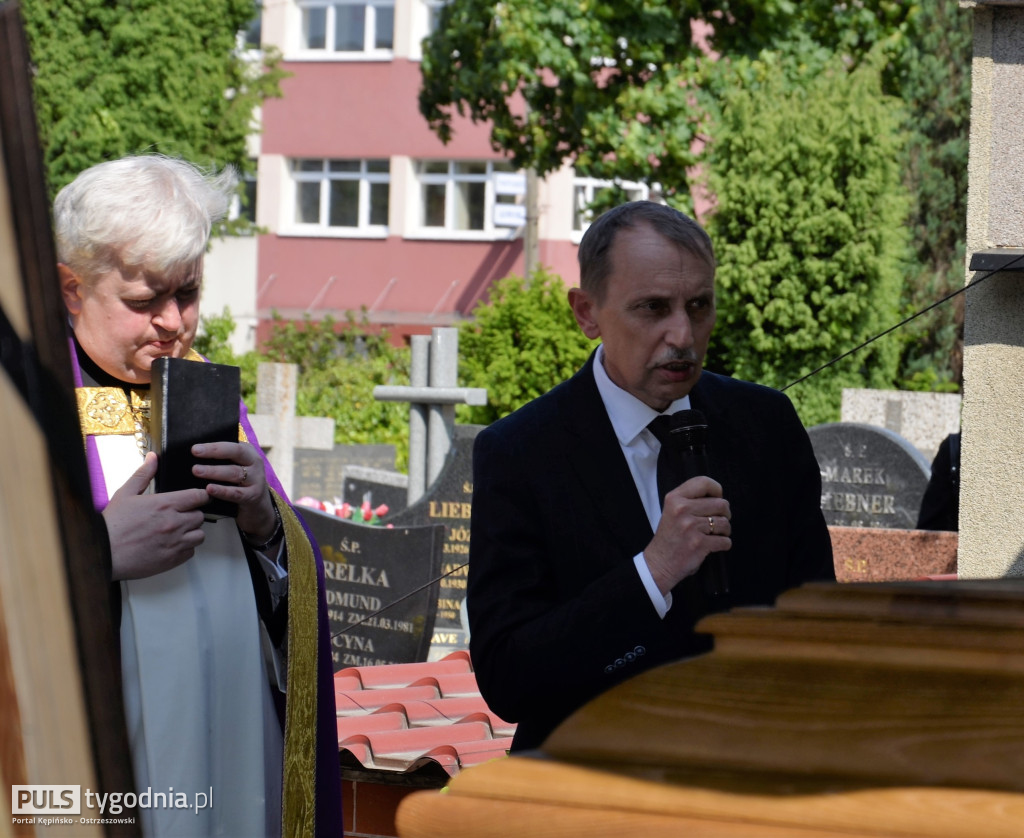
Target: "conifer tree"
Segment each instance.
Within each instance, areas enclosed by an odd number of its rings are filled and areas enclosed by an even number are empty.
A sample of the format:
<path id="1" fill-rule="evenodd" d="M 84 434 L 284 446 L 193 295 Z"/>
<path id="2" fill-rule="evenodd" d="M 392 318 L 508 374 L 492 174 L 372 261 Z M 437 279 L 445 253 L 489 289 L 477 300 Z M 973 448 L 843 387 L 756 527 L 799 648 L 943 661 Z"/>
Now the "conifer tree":
<path id="1" fill-rule="evenodd" d="M 717 203 L 707 222 L 719 264 L 716 277 L 718 317 L 709 352 L 709 368 L 780 389 L 898 321 L 903 269 L 910 255 L 907 219 L 911 200 L 901 180 L 902 108 L 899 100 L 882 94 L 880 60 L 867 61 L 851 73 L 835 58 L 821 70 L 806 66 L 807 78 L 794 78 L 792 69 L 771 61 L 753 62 L 743 75 L 725 70 L 719 115 L 713 122 L 708 166 L 710 190 Z M 878 342 L 788 391 L 806 425 L 838 420 L 842 387 L 893 388 L 901 346 L 898 337 Z"/>

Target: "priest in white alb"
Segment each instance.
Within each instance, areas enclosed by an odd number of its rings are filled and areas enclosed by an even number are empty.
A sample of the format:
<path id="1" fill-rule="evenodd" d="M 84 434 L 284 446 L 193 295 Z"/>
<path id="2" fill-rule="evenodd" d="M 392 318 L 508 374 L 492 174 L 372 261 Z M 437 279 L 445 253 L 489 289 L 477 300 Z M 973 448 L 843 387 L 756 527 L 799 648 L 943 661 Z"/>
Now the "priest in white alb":
<path id="1" fill-rule="evenodd" d="M 158 459 L 150 449 L 148 406 L 151 365 L 161 355 L 205 363 L 191 348 L 198 326 L 204 256 L 213 225 L 224 217 L 237 182 L 233 172 L 206 173 L 186 161 L 147 154 L 106 162 L 84 171 L 58 194 L 54 209 L 61 289 L 69 318 L 78 402 L 94 499 L 108 530 L 119 624 L 121 673 L 137 793 L 150 792 L 161 804 L 138 808 L 146 836 L 339 836 L 342 831 L 333 681 L 324 598 L 323 566 L 314 542 L 292 509 L 257 442 L 242 407 L 238 441 L 195 445 L 193 474 L 208 484 L 204 487 L 156 494 L 150 490 Z M 237 517 L 206 521 L 202 508 L 212 497 L 237 504 Z M 169 794 L 207 805 L 184 808 L 163 804 Z"/>

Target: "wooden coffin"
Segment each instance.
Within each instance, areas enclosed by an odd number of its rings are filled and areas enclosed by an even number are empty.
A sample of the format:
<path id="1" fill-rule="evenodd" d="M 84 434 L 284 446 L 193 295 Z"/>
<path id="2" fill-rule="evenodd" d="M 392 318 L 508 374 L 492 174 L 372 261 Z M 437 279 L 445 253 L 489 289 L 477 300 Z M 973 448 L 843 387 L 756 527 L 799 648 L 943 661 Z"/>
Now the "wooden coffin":
<path id="1" fill-rule="evenodd" d="M 405 799 L 396 818 L 401 838 L 509 836 L 692 836 L 696 838 L 739 838 L 888 836 L 940 838 L 1024 836 L 1024 584 L 1004 579 L 990 582 L 918 582 L 838 585 L 812 584 L 784 594 L 774 608 L 749 608 L 707 618 L 699 626 L 716 637 L 713 653 L 654 669 L 616 687 L 579 710 L 552 734 L 539 753 L 499 760 L 460 772 L 445 793 L 419 792 Z"/>

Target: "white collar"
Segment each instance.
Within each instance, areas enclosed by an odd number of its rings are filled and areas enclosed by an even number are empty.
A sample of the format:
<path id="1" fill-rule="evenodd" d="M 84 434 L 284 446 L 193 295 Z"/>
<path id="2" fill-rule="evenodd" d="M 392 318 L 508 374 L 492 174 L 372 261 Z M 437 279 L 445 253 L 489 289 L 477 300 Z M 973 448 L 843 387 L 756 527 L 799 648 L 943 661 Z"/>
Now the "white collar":
<path id="1" fill-rule="evenodd" d="M 657 416 L 658 412 L 615 384 L 608 375 L 604 367 L 604 349 L 602 344 L 597 349 L 593 365 L 594 376 L 597 387 L 620 445 L 625 447 L 631 445 L 652 420 Z M 663 413 L 667 414 L 690 408 L 690 399 L 688 394 L 672 402 Z"/>

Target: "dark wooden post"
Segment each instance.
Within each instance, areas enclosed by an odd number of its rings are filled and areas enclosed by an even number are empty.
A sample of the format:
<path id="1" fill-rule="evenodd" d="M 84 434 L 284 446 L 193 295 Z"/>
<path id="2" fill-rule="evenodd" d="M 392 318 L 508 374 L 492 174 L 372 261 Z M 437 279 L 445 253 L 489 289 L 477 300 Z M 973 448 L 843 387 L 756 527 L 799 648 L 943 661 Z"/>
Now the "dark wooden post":
<path id="1" fill-rule="evenodd" d="M 103 528 L 92 505 L 68 355 L 64 307 L 60 298 L 47 192 L 31 94 L 29 53 L 16 2 L 0 3 L 0 362 L 0 571 L 0 768 L 5 788 L 14 783 L 75 784 L 99 793 L 134 791 L 117 659 L 118 641 L 112 618 L 109 555 Z M 141 835 L 137 817 L 134 824 L 75 825 L 76 834 Z"/>

